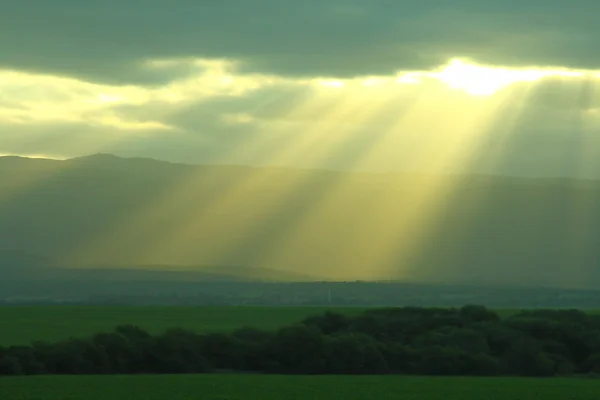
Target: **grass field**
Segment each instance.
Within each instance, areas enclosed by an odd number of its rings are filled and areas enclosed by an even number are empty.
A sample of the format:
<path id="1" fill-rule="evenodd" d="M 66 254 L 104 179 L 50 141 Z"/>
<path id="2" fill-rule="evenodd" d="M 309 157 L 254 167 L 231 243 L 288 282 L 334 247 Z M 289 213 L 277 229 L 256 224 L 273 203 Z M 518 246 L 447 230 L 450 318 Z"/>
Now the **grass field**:
<path id="1" fill-rule="evenodd" d="M 230 331 L 245 326 L 250 326 L 268 329 L 275 329 L 284 325 L 298 322 L 309 316 L 322 313 L 332 308 L 320 307 L 181 307 L 89 306 L 20 306 L 18 307 L 0 307 L 0 345 L 28 344 L 35 340 L 54 341 L 72 337 L 83 337 L 103 331 L 111 330 L 120 324 L 130 324 L 137 325 L 153 333 L 157 333 L 172 327 L 183 328 L 200 332 Z M 353 314 L 361 312 L 365 308 L 355 308 L 339 307 L 335 311 Z"/>
<path id="2" fill-rule="evenodd" d="M 266 329 L 275 329 L 288 324 L 299 322 L 308 316 L 320 314 L 328 310 L 355 315 L 363 311 L 365 307 L 189 307 L 131 306 L 14 306 L 12 307 L 0 307 L 0 345 L 28 344 L 35 340 L 54 341 L 74 337 L 83 337 L 104 331 L 109 331 L 121 324 L 131 324 L 139 326 L 153 333 L 158 333 L 172 327 L 183 328 L 199 332 L 227 332 L 245 326 L 251 326 Z M 498 310 L 498 314 L 504 317 L 514 313 L 518 310 Z"/>
<path id="3" fill-rule="evenodd" d="M 365 376 L 275 376 L 253 375 L 190 375 L 164 376 L 52 376 L 5 378 L 0 379 L 0 397 L 4 400 L 128 400 L 136 399 L 153 400 L 190 400 L 194 399 L 211 400 L 354 400 L 388 399 L 417 400 L 535 400 L 596 400 L 600 391 L 600 380 L 582 379 L 471 378 L 396 377 L 392 376 L 375 377 Z"/>

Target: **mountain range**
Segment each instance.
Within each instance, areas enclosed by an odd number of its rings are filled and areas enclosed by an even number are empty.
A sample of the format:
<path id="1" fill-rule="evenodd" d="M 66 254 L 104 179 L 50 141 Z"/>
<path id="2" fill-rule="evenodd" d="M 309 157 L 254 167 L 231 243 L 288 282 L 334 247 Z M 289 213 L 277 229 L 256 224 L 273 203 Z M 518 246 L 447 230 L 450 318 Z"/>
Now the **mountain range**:
<path id="1" fill-rule="evenodd" d="M 289 281 L 312 280 L 386 280 L 456 284 L 494 284 L 589 288 L 600 286 L 600 181 L 559 178 L 522 178 L 502 176 L 372 173 L 175 164 L 152 159 L 118 157 L 107 153 L 66 160 L 0 157 L 0 280 L 39 278 L 54 279 L 85 277 L 92 279 L 265 279 Z"/>

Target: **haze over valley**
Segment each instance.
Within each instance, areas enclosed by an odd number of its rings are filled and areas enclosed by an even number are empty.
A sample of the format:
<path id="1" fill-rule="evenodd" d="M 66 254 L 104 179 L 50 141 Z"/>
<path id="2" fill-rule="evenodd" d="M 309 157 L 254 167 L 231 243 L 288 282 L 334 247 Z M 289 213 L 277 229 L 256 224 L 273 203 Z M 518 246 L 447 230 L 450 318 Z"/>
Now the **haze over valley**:
<path id="1" fill-rule="evenodd" d="M 594 289 L 600 286 L 600 61 L 597 50 L 598 25 L 592 17 L 599 5 L 541 1 L 475 2 L 471 0 L 404 2 L 333 0 L 300 2 L 234 1 L 222 3 L 180 0 L 175 7 L 162 2 L 86 2 L 33 0 L 27 3 L 12 1 L 0 14 L 0 154 L 0 223 L 0 274 L 5 281 L 87 280 L 91 282 L 150 279 L 156 282 L 224 280 L 319 281 L 385 281 L 451 285 L 492 285 Z"/>
<path id="2" fill-rule="evenodd" d="M 480 175 L 449 175 L 349 172 L 237 166 L 206 166 L 175 164 L 150 159 L 120 158 L 106 153 L 62 161 L 13 157 L 0 157 L 0 244 L 4 277 L 26 274 L 29 267 L 36 275 L 51 269 L 68 269 L 69 274 L 84 270 L 114 271 L 124 269 L 156 274 L 162 271 L 201 271 L 208 276 L 285 281 L 336 280 L 388 280 L 423 283 L 528 285 L 570 288 L 596 288 L 600 281 L 598 239 L 600 232 L 600 181 L 562 178 L 532 178 Z"/>

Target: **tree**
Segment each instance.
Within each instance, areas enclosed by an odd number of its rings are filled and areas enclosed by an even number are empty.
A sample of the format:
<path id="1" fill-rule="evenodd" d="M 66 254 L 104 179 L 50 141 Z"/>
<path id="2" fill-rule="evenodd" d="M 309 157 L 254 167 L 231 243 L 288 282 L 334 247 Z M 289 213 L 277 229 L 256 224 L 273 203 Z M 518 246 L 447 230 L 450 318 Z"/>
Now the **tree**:
<path id="1" fill-rule="evenodd" d="M 301 324 L 280 329 L 272 342 L 272 349 L 283 372 L 293 373 L 314 374 L 326 372 L 325 338 L 318 329 Z"/>
<path id="2" fill-rule="evenodd" d="M 468 320 L 470 322 L 496 322 L 500 320 L 499 316 L 495 313 L 489 310 L 485 307 L 480 305 L 464 305 L 459 311 L 459 316 L 464 319 Z"/>
<path id="3" fill-rule="evenodd" d="M 210 363 L 202 352 L 201 347 L 201 340 L 199 335 L 179 329 L 170 329 L 158 337 L 154 342 L 149 354 L 149 365 L 153 372 L 164 373 L 203 373 L 212 371 Z"/>
<path id="4" fill-rule="evenodd" d="M 321 332 L 328 335 L 341 332 L 347 330 L 351 322 L 351 318 L 343 314 L 328 311 L 322 315 L 307 318 L 303 322 L 306 326 L 310 327 L 314 327 L 318 328 Z"/>
<path id="5" fill-rule="evenodd" d="M 10 355 L 0 350 L 0 375 L 20 375 L 25 373 L 18 356 Z"/>
<path id="6" fill-rule="evenodd" d="M 507 364 L 510 373 L 525 376 L 549 376 L 553 374 L 554 370 L 554 363 L 550 357 L 545 353 L 539 343 L 530 338 L 523 337 L 518 339 L 509 346 L 505 355 L 504 359 Z"/>
<path id="7" fill-rule="evenodd" d="M 438 346 L 454 348 L 472 354 L 477 354 L 481 353 L 490 354 L 490 348 L 485 335 L 478 331 L 471 329 L 463 328 L 447 327 L 425 333 L 415 339 L 415 345 L 419 347 L 425 347 Z"/>
<path id="8" fill-rule="evenodd" d="M 380 352 L 374 340 L 368 336 L 361 334 L 340 334 L 329 337 L 326 341 L 326 351 L 327 363 L 326 372 L 338 374 L 380 374 L 389 372 L 389 368 L 387 362 Z"/>

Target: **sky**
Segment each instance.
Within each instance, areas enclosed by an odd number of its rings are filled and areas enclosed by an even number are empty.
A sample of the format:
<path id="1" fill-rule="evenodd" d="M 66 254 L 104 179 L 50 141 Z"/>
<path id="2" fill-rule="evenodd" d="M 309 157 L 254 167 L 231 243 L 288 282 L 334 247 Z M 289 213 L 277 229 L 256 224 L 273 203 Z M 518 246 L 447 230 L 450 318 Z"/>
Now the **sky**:
<path id="1" fill-rule="evenodd" d="M 599 2 L 595 0 L 506 0 L 367 0 L 220 0 L 3 0 L 0 6 L 0 154 L 58 158 L 67 158 L 102 152 L 126 156 L 151 157 L 175 162 L 286 166 L 354 170 L 500 173 L 514 175 L 600 176 L 600 54 L 597 50 Z"/>

